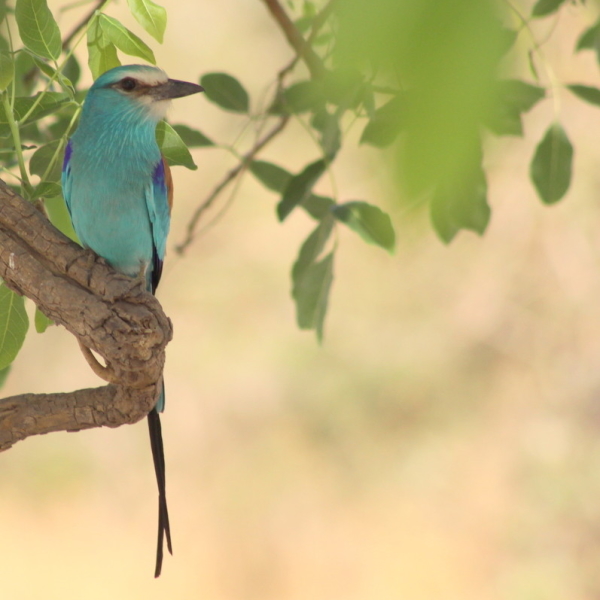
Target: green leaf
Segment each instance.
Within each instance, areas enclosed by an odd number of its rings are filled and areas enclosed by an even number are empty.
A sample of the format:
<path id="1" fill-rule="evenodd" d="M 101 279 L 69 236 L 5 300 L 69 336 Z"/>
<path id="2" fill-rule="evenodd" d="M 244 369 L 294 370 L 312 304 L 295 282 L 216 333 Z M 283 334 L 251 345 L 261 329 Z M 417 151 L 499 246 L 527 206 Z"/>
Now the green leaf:
<path id="1" fill-rule="evenodd" d="M 320 222 L 307 238 L 300 249 L 298 257 L 293 266 L 292 271 L 292 277 L 294 283 L 302 278 L 307 269 L 316 262 L 319 256 L 323 251 L 327 242 L 329 239 L 335 223 L 334 219 L 329 215 Z"/>
<path id="2" fill-rule="evenodd" d="M 374 117 L 370 119 L 363 131 L 359 143 L 367 143 L 376 147 L 381 148 L 389 146 L 396 138 L 401 130 L 403 124 L 402 117 L 403 104 L 400 97 L 396 97 L 376 110 Z"/>
<path id="3" fill-rule="evenodd" d="M 320 143 L 326 157 L 331 161 L 335 156 L 341 146 L 341 131 L 337 116 L 329 113 L 326 109 L 321 113 L 317 114 L 310 124 L 321 132 L 321 136 Z"/>
<path id="4" fill-rule="evenodd" d="M 156 64 L 156 60 L 152 51 L 142 40 L 130 31 L 117 20 L 103 13 L 98 16 L 99 23 L 102 30 L 110 42 L 125 54 L 132 56 L 138 57 L 152 64 Z"/>
<path id="5" fill-rule="evenodd" d="M 317 9 L 313 1 L 308 0 L 304 0 L 303 7 L 303 15 L 309 17 L 315 17 L 317 13 Z"/>
<path id="6" fill-rule="evenodd" d="M 277 207 L 278 220 L 283 221 L 297 205 L 305 201 L 311 193 L 313 187 L 326 169 L 327 164 L 323 158 L 310 164 L 300 173 L 292 177 L 289 181 L 282 196 L 282 198 Z"/>
<path id="7" fill-rule="evenodd" d="M 295 83 L 284 89 L 280 95 L 275 100 L 269 110 L 270 114 L 300 114 L 309 111 L 314 111 L 324 106 L 325 98 L 322 86 L 320 82 L 312 80 L 308 80 Z"/>
<path id="8" fill-rule="evenodd" d="M 111 42 L 101 26 L 99 17 L 97 15 L 91 22 L 87 34 L 88 60 L 88 64 L 94 79 L 96 79 L 105 72 L 121 64 L 117 54 L 115 45 Z"/>
<path id="9" fill-rule="evenodd" d="M 315 219 L 320 221 L 331 212 L 331 209 L 335 204 L 334 200 L 330 197 L 326 197 L 314 194 L 310 194 L 301 204 L 302 208 L 304 208 L 309 215 Z"/>
<path id="10" fill-rule="evenodd" d="M 498 104 L 485 120 L 486 127 L 493 133 L 499 136 L 506 135 L 523 136 L 523 128 L 520 110 L 512 106 L 505 104 Z"/>
<path id="11" fill-rule="evenodd" d="M 70 100 L 67 94 L 55 92 L 45 92 L 36 107 L 26 120 L 22 120 L 29 111 L 37 100 L 39 94 L 33 97 L 19 97 L 15 99 L 14 110 L 14 118 L 19 121 L 21 126 L 34 122 L 49 114 L 56 112 L 65 104 Z M 10 130 L 4 109 L 0 104 L 0 136 L 9 135 Z"/>
<path id="12" fill-rule="evenodd" d="M 41 181 L 36 187 L 34 193 L 34 198 L 53 198 L 61 196 L 62 190 L 61 185 L 55 181 Z"/>
<path id="13" fill-rule="evenodd" d="M 0 370 L 4 369 L 12 363 L 18 354 L 24 341 L 29 325 L 29 320 L 24 305 L 24 298 L 18 295 L 3 284 L 0 287 Z"/>
<path id="14" fill-rule="evenodd" d="M 40 100 L 35 109 L 24 119 L 25 117 L 37 100 L 40 94 L 37 94 L 33 97 L 21 97 L 15 99 L 14 112 L 15 118 L 23 125 L 36 121 L 43 117 L 55 112 L 69 101 L 69 96 L 61 92 L 42 92 L 43 96 Z M 0 117 L 0 123 L 4 122 L 4 117 Z"/>
<path id="15" fill-rule="evenodd" d="M 595 105 L 600 106 L 600 89 L 596 88 L 596 87 L 577 84 L 567 85 L 568 89 L 581 99 L 591 104 Z"/>
<path id="16" fill-rule="evenodd" d="M 165 121 L 161 121 L 157 126 L 156 131 L 156 139 L 162 154 L 167 160 L 170 166 L 182 165 L 191 170 L 197 170 L 197 166 L 194 162 L 192 157 L 188 149 L 177 132 Z"/>
<path id="17" fill-rule="evenodd" d="M 256 178 L 266 187 L 271 190 L 282 194 L 292 177 L 292 175 L 287 170 L 275 164 L 266 161 L 258 160 L 253 160 L 250 164 L 249 169 Z"/>
<path id="18" fill-rule="evenodd" d="M 29 168 L 31 174 L 44 178 L 46 171 L 51 164 L 51 160 L 55 159 L 50 171 L 45 178 L 47 181 L 54 182 L 60 181 L 62 168 L 62 158 L 65 150 L 61 150 L 55 158 L 56 152 L 60 144 L 60 140 L 56 140 L 37 149 L 30 159 Z"/>
<path id="19" fill-rule="evenodd" d="M 44 333 L 49 326 L 55 323 L 50 319 L 42 312 L 36 307 L 34 320 L 35 328 L 38 333 Z"/>
<path id="20" fill-rule="evenodd" d="M 497 83 L 497 102 L 491 114 L 487 116 L 485 123 L 490 130 L 497 135 L 523 135 L 521 114 L 528 111 L 545 96 L 545 89 L 520 80 L 502 80 Z"/>
<path id="21" fill-rule="evenodd" d="M 235 112 L 243 113 L 247 113 L 249 109 L 249 95 L 239 81 L 230 75 L 223 73 L 208 73 L 201 77 L 200 83 L 205 90 L 205 94 L 209 100 L 220 106 L 221 108 Z"/>
<path id="22" fill-rule="evenodd" d="M 46 212 L 52 224 L 60 231 L 75 242 L 79 243 L 78 238 L 73 228 L 70 216 L 62 195 L 57 195 L 59 196 L 45 198 L 44 205 Z"/>
<path id="23" fill-rule="evenodd" d="M 323 46 L 329 44 L 333 39 L 333 32 L 323 32 L 325 33 L 320 33 L 315 37 L 313 43 L 312 41 L 313 46 Z"/>
<path id="24" fill-rule="evenodd" d="M 134 17 L 145 30 L 160 43 L 162 44 L 167 22 L 167 15 L 166 11 L 163 7 L 156 4 L 150 0 L 128 0 L 129 7 Z"/>
<path id="25" fill-rule="evenodd" d="M 34 55 L 31 55 L 35 63 L 42 72 L 49 77 L 53 77 L 56 71 L 55 69 L 48 64 L 45 60 L 38 57 Z"/>
<path id="26" fill-rule="evenodd" d="M 10 365 L 5 368 L 1 370 L 0 371 L 0 388 L 1 388 L 5 385 L 6 381 L 11 369 L 11 365 Z M 0 18 L 1 20 L 1 15 Z"/>
<path id="27" fill-rule="evenodd" d="M 534 6 L 532 12 L 532 17 L 543 17 L 557 11 L 560 7 L 566 0 L 538 0 Z"/>
<path id="28" fill-rule="evenodd" d="M 61 54 L 62 46 L 60 30 L 45 0 L 16 0 L 15 15 L 21 39 L 26 47 L 35 54 L 44 58 L 57 60 Z"/>
<path id="29" fill-rule="evenodd" d="M 300 33 L 304 33 L 308 31 L 312 27 L 313 21 L 313 17 L 309 17 L 303 16 L 294 21 L 294 24 Z"/>
<path id="30" fill-rule="evenodd" d="M 450 188 L 441 186 L 435 190 L 430 207 L 431 219 L 436 232 L 443 242 L 450 243 L 457 233 L 462 229 L 467 229 L 482 235 L 486 229 L 490 219 L 491 211 L 487 201 L 487 185 L 484 172 L 479 165 L 463 183 Z"/>
<path id="31" fill-rule="evenodd" d="M 379 208 L 362 201 L 351 201 L 334 207 L 331 211 L 336 218 L 361 236 L 366 242 L 377 245 L 392 253 L 395 248 L 395 233 L 389 216 Z"/>
<path id="32" fill-rule="evenodd" d="M 22 51 L 13 56 L 15 63 L 15 73 L 14 82 L 15 92 L 16 96 L 29 96 L 33 93 L 33 89 L 35 85 L 35 78 L 27 77 L 27 74 L 36 66 L 33 60 L 33 56 L 30 52 Z"/>
<path id="33" fill-rule="evenodd" d="M 544 203 L 551 204 L 561 199 L 567 191 L 571 180 L 573 148 L 565 132 L 559 123 L 555 123 L 548 128 L 544 137 L 537 147 L 530 169 L 530 175 L 539 195 Z"/>
<path id="34" fill-rule="evenodd" d="M 506 28 L 502 28 L 501 34 L 500 45 L 500 54 L 502 55 L 509 51 L 518 37 L 519 32 L 515 30 Z"/>
<path id="35" fill-rule="evenodd" d="M 72 54 L 67 60 L 63 69 L 64 76 L 68 78 L 74 86 L 77 84 L 80 78 L 81 72 L 80 66 L 78 61 L 74 54 Z"/>
<path id="36" fill-rule="evenodd" d="M 576 47 L 576 51 L 587 49 L 593 50 L 596 49 L 597 41 L 600 34 L 600 21 L 597 21 L 594 25 L 585 30 L 578 40 Z"/>
<path id="37" fill-rule="evenodd" d="M 173 125 L 173 129 L 177 132 L 187 147 L 200 147 L 215 146 L 214 142 L 199 131 L 191 128 L 185 125 Z"/>
<path id="38" fill-rule="evenodd" d="M 52 139 L 58 139 L 69 134 L 72 126 L 72 121 L 75 116 L 77 122 L 77 118 L 75 115 L 77 108 L 77 103 L 71 103 L 63 108 L 62 108 L 56 116 L 56 120 L 47 125 L 48 133 Z"/>
<path id="39" fill-rule="evenodd" d="M 520 80 L 512 79 L 508 80 L 502 80 L 498 82 L 498 93 L 501 101 L 515 108 L 520 112 L 526 112 L 532 109 L 535 104 L 545 97 L 546 89 Z"/>
<path id="40" fill-rule="evenodd" d="M 365 93 L 371 92 L 371 86 L 365 83 L 364 78 L 359 69 L 347 66 L 343 68 L 337 67 L 333 70 L 328 72 L 323 81 L 324 92 L 327 102 L 338 106 L 344 109 L 357 108 L 364 99 Z"/>
<path id="41" fill-rule="evenodd" d="M 327 309 L 329 294 L 333 278 L 333 252 L 330 252 L 322 261 L 310 264 L 302 273 L 301 277 L 294 280 L 292 294 L 296 304 L 297 324 L 302 329 L 316 329 L 318 340 L 322 342 L 324 321 Z"/>
<path id="42" fill-rule="evenodd" d="M 46 75 L 50 78 L 54 78 L 69 95 L 73 99 L 75 94 L 73 85 L 71 81 L 59 71 L 58 71 L 44 60 L 34 56 L 33 59 L 38 68 Z"/>
<path id="43" fill-rule="evenodd" d="M 14 61 L 11 55 L 7 51 L 0 50 L 0 92 L 2 92 L 7 89 L 7 88 L 14 79 Z"/>
<path id="44" fill-rule="evenodd" d="M 327 299 L 332 277 L 332 263 L 327 265 L 326 259 L 320 263 L 316 262 L 329 240 L 334 224 L 334 220 L 331 215 L 327 215 L 311 233 L 302 245 L 297 259 L 292 268 L 292 295 L 296 304 L 297 321 L 300 329 L 317 329 L 318 338 L 322 339 L 322 330 L 327 304 Z M 333 257 L 333 253 L 329 253 L 328 258 Z"/>

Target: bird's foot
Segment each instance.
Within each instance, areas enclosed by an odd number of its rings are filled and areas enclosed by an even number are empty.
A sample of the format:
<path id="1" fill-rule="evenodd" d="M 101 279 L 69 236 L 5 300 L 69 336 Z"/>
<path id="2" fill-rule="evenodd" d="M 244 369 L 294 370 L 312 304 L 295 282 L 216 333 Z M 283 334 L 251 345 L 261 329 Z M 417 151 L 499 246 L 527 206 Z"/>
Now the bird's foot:
<path id="1" fill-rule="evenodd" d="M 130 301 L 139 297 L 143 293 L 147 292 L 147 278 L 146 274 L 147 266 L 146 264 L 141 264 L 138 274 L 130 278 L 131 282 L 128 286 L 126 290 L 120 297 L 125 298 Z"/>

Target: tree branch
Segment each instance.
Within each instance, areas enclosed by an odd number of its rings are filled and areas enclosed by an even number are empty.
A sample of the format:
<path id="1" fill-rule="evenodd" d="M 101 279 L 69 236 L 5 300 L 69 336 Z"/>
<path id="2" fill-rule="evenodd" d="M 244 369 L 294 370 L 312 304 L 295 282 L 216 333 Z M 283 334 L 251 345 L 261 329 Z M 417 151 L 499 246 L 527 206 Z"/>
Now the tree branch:
<path id="1" fill-rule="evenodd" d="M 186 236 L 182 243 L 176 246 L 176 250 L 179 254 L 183 254 L 187 248 L 193 241 L 197 224 L 203 213 L 207 210 L 226 187 L 246 168 L 256 155 L 261 150 L 275 137 L 284 129 L 289 120 L 289 115 L 284 115 L 279 121 L 270 131 L 257 141 L 254 145 L 242 158 L 239 164 L 226 173 L 226 174 L 199 207 L 194 212 L 186 229 Z"/>
<path id="2" fill-rule="evenodd" d="M 313 51 L 311 46 L 303 37 L 278 1 L 279 0 L 263 0 L 269 11 L 280 27 L 289 43 L 298 55 L 302 57 L 308 68 L 313 78 L 319 78 L 324 74 L 325 68 L 319 56 Z"/>
<path id="3" fill-rule="evenodd" d="M 39 210 L 16 194 L 0 180 L 0 276 L 9 288 L 32 299 L 44 314 L 73 333 L 82 343 L 102 356 L 113 372 L 118 384 L 96 389 L 60 394 L 25 395 L 0 401 L 0 451 L 27 436 L 61 430 L 74 430 L 105 425 L 114 427 L 135 422 L 144 417 L 154 404 L 164 364 L 164 348 L 172 337 L 172 326 L 156 299 L 144 290 L 139 282 L 118 273 L 92 252 L 84 250 L 56 230 Z"/>
<path id="4" fill-rule="evenodd" d="M 0 399 L 0 451 L 6 450 L 16 443 L 30 436 L 59 431 L 77 431 L 101 426 L 116 427 L 128 423 L 134 423 L 145 417 L 154 405 L 156 399 L 153 387 L 131 393 L 123 387 L 115 385 L 108 385 L 98 388 L 86 389 L 68 393 L 46 394 L 26 394 Z"/>

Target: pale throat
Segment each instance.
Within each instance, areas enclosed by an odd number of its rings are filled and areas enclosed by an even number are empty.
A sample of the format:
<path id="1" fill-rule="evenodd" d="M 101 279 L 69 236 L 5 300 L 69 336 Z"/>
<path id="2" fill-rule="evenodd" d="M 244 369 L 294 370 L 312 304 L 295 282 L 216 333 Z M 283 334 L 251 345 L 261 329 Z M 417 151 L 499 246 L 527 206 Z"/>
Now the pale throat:
<path id="1" fill-rule="evenodd" d="M 156 122 L 158 122 L 164 119 L 171 105 L 171 100 L 169 99 L 154 101 L 148 97 L 142 97 L 137 100 L 144 105 L 147 111 L 150 118 Z"/>

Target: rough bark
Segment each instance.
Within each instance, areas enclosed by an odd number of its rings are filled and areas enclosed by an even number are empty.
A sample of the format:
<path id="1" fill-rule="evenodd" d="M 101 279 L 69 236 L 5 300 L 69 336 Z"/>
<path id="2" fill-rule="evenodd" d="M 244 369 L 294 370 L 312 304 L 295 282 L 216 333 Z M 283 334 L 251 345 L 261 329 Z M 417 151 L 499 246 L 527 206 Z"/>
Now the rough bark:
<path id="1" fill-rule="evenodd" d="M 102 356 L 112 372 L 111 385 L 61 394 L 27 394 L 0 400 L 0 451 L 29 436 L 54 431 L 73 431 L 91 427 L 108 426 L 113 427 L 138 421 L 148 413 L 154 403 L 164 364 L 165 347 L 172 337 L 172 326 L 156 299 L 144 290 L 142 284 L 118 273 L 90 251 L 84 250 L 55 229 L 43 214 L 0 181 L 0 276 L 9 288 L 32 299 L 43 313 L 75 335 L 81 343 Z"/>

